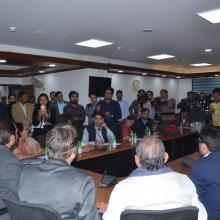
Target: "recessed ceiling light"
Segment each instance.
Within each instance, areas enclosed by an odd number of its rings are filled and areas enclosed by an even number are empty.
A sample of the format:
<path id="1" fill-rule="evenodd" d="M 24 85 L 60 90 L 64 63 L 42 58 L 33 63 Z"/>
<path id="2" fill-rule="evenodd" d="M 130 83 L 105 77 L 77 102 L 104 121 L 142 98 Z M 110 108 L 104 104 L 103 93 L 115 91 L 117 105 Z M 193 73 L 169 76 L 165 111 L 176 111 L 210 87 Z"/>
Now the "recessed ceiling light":
<path id="1" fill-rule="evenodd" d="M 49 64 L 49 67 L 56 67 L 56 65 L 54 64 Z"/>
<path id="2" fill-rule="evenodd" d="M 168 77 L 166 75 L 162 75 L 163 79 L 164 78 Z"/>
<path id="3" fill-rule="evenodd" d="M 0 63 L 6 63 L 8 61 L 4 59 L 0 59 Z"/>
<path id="4" fill-rule="evenodd" d="M 197 63 L 195 64 L 190 64 L 191 66 L 198 67 L 209 66 L 213 64 L 205 63 Z"/>
<path id="5" fill-rule="evenodd" d="M 44 72 L 46 71 L 42 70 L 37 71 L 40 73 L 46 73 Z"/>
<path id="6" fill-rule="evenodd" d="M 215 10 L 210 10 L 196 13 L 203 18 L 214 24 L 217 23 L 219 23 L 220 21 L 220 9 L 213 9 Z"/>
<path id="7" fill-rule="evenodd" d="M 46 32 L 42 30 L 37 30 L 33 32 L 36 34 L 44 34 Z"/>
<path id="8" fill-rule="evenodd" d="M 212 52 L 212 49 L 206 49 L 203 51 L 208 52 Z"/>
<path id="9" fill-rule="evenodd" d="M 16 27 L 11 26 L 10 28 L 9 26 L 9 28 L 11 32 L 15 32 L 16 31 Z"/>
<path id="10" fill-rule="evenodd" d="M 171 58 L 174 58 L 176 56 L 165 54 L 159 54 L 161 55 L 148 56 L 148 58 L 153 59 L 159 60 Z"/>
<path id="11" fill-rule="evenodd" d="M 178 76 L 175 78 L 179 79 L 182 77 Z"/>
<path id="12" fill-rule="evenodd" d="M 142 30 L 143 33 L 149 33 L 154 31 L 151 29 L 146 29 L 148 28 Z"/>
<path id="13" fill-rule="evenodd" d="M 86 47 L 97 48 L 110 45 L 114 44 L 111 42 L 104 41 L 96 39 L 91 39 L 89 40 L 77 43 L 74 45 L 84 46 Z"/>
<path id="14" fill-rule="evenodd" d="M 220 75 L 217 74 L 213 76 L 217 77 Z"/>
<path id="15" fill-rule="evenodd" d="M 123 73 L 125 71 L 122 70 L 118 70 L 118 73 Z"/>

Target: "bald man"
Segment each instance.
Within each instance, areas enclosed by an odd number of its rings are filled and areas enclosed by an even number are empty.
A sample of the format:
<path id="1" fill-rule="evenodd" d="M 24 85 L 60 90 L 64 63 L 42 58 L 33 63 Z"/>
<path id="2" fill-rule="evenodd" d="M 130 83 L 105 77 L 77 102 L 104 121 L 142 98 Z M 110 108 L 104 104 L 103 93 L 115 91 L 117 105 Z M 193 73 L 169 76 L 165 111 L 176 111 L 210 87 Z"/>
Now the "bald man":
<path id="1" fill-rule="evenodd" d="M 118 183 L 114 189 L 111 195 L 108 207 L 103 216 L 103 220 L 120 220 L 120 216 L 123 211 L 129 207 L 129 209 L 156 210 L 163 210 L 191 206 L 196 206 L 199 210 L 199 215 L 198 220 L 207 220 L 207 214 L 203 205 L 199 202 L 195 187 L 189 178 L 185 175 L 173 171 L 165 165 L 168 160 L 168 155 L 165 151 L 163 143 L 158 137 L 152 136 L 143 138 L 139 143 L 136 149 L 135 161 L 138 168 L 132 172 L 128 178 Z"/>

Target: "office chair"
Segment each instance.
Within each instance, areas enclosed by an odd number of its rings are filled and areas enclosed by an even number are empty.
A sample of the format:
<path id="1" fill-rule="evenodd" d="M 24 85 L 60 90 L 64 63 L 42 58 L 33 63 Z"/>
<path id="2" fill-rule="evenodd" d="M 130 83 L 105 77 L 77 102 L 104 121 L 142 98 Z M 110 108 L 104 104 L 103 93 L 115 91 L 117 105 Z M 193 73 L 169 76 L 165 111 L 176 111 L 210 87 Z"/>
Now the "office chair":
<path id="1" fill-rule="evenodd" d="M 121 213 L 120 220 L 165 220 L 163 219 L 170 220 L 197 220 L 198 218 L 198 208 L 192 206 L 188 207 L 178 208 L 166 210 L 126 210 Z"/>
<path id="2" fill-rule="evenodd" d="M 7 208 L 10 218 L 10 220 L 62 220 L 58 212 L 57 214 L 57 211 L 50 207 L 44 205 L 27 203 L 25 202 L 15 201 L 7 199 L 3 199 L 3 201 Z"/>

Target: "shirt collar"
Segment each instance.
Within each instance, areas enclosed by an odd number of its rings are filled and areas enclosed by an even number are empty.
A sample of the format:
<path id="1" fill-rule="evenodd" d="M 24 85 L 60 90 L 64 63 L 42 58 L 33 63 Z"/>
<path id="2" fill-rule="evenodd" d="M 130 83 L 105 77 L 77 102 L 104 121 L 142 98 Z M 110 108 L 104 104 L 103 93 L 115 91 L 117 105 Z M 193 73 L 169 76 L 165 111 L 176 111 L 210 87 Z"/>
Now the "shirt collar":
<path id="1" fill-rule="evenodd" d="M 98 128 L 95 124 L 95 129 L 98 131 L 102 131 L 102 128 L 98 129 Z"/>
<path id="2" fill-rule="evenodd" d="M 44 163 L 53 164 L 66 166 L 68 166 L 70 165 L 66 162 L 68 161 L 62 160 L 48 159 L 50 160 L 48 160 Z"/>
<path id="3" fill-rule="evenodd" d="M 133 171 L 132 172 L 129 176 L 130 177 L 145 176 L 149 176 L 154 175 L 163 174 L 174 171 L 170 168 L 171 167 L 165 166 L 159 169 L 160 170 L 153 171 L 146 169 L 142 167 L 138 168 Z"/>
<path id="4" fill-rule="evenodd" d="M 208 153 L 202 157 L 205 157 L 203 158 L 207 157 L 212 153 L 210 152 Z"/>

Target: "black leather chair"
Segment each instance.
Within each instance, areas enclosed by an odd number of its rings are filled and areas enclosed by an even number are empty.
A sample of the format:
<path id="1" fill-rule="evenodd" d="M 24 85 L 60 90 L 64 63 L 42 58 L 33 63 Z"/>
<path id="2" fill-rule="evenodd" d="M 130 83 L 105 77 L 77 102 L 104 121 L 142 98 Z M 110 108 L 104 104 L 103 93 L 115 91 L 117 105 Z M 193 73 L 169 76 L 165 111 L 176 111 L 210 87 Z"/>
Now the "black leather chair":
<path id="1" fill-rule="evenodd" d="M 198 220 L 198 208 L 190 206 L 190 207 L 177 208 L 173 209 L 165 210 L 127 210 L 123 211 L 121 215 L 120 220 Z"/>
<path id="2" fill-rule="evenodd" d="M 58 212 L 57 214 L 57 211 L 50 207 L 44 205 L 36 204 L 32 204 L 24 202 L 8 200 L 9 199 L 3 199 L 3 201 L 7 208 L 10 218 L 10 220 L 62 220 Z"/>

